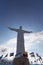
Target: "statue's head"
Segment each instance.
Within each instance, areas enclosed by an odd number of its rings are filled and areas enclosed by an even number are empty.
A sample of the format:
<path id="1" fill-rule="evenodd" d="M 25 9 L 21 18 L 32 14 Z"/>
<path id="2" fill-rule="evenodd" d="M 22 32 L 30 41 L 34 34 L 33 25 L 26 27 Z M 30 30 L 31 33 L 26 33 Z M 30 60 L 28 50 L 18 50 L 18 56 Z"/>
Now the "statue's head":
<path id="1" fill-rule="evenodd" d="M 20 26 L 20 29 L 22 29 L 22 26 Z"/>

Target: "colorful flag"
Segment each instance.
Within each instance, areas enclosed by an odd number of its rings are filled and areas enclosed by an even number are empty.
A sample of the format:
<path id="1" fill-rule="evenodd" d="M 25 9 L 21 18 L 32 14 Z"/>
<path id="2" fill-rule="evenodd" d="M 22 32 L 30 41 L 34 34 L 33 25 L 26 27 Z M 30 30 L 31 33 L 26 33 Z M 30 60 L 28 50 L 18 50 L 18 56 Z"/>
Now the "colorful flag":
<path id="1" fill-rule="evenodd" d="M 31 57 L 35 57 L 34 52 L 32 52 L 30 53 Z"/>
<path id="2" fill-rule="evenodd" d="M 6 54 L 4 58 L 8 56 L 8 54 Z"/>
<path id="3" fill-rule="evenodd" d="M 35 55 L 31 55 L 31 57 L 35 57 Z"/>
<path id="4" fill-rule="evenodd" d="M 14 56 L 14 53 L 10 53 L 10 56 Z"/>

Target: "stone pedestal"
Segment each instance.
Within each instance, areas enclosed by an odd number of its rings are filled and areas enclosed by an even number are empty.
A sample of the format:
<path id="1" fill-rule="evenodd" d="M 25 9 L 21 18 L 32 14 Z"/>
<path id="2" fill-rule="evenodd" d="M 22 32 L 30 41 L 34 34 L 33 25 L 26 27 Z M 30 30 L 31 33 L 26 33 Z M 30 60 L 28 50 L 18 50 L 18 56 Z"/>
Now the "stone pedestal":
<path id="1" fill-rule="evenodd" d="M 28 58 L 24 57 L 20 57 L 18 58 L 14 58 L 13 63 L 13 65 L 30 65 L 29 60 Z"/>

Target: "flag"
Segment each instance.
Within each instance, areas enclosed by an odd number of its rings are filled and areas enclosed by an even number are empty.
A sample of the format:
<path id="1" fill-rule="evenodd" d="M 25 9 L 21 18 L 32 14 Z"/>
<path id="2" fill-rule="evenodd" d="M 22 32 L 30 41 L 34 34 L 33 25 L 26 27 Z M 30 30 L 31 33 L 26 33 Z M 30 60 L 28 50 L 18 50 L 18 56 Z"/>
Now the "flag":
<path id="1" fill-rule="evenodd" d="M 8 56 L 8 54 L 6 54 L 4 58 Z"/>
<path id="2" fill-rule="evenodd" d="M 14 53 L 10 53 L 10 56 L 14 56 Z"/>
<path id="3" fill-rule="evenodd" d="M 36 54 L 38 58 L 39 56 L 39 61 L 43 59 L 42 58 L 37 52 Z"/>
<path id="4" fill-rule="evenodd" d="M 33 61 L 36 62 L 36 61 L 37 60 Z"/>
<path id="5" fill-rule="evenodd" d="M 32 52 L 30 53 L 31 57 L 35 57 L 34 52 Z"/>
<path id="6" fill-rule="evenodd" d="M 33 52 L 31 52 L 30 55 L 35 53 Z"/>
<path id="7" fill-rule="evenodd" d="M 31 55 L 31 57 L 35 57 L 35 55 Z"/>
<path id="8" fill-rule="evenodd" d="M 1 57 L 0 55 L 0 59 L 2 59 L 3 55 Z"/>
<path id="9" fill-rule="evenodd" d="M 37 55 L 35 56 L 40 57 L 38 53 L 35 54 Z"/>
<path id="10" fill-rule="evenodd" d="M 39 60 L 42 60 L 41 56 L 40 55 Z"/>

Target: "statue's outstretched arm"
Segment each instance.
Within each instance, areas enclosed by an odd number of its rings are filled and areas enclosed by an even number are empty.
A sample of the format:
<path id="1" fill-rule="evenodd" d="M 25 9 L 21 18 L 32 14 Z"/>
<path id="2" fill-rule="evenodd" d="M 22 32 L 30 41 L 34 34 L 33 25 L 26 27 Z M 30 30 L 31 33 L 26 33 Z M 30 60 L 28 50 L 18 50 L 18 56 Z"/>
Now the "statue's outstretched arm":
<path id="1" fill-rule="evenodd" d="M 14 31 L 18 32 L 18 29 L 8 27 L 9 29 Z"/>
<path id="2" fill-rule="evenodd" d="M 32 31 L 25 31 L 24 29 L 24 33 L 32 33 Z"/>

